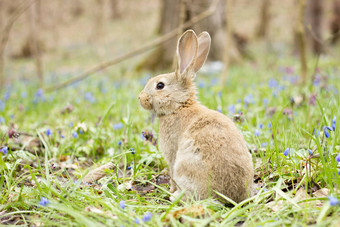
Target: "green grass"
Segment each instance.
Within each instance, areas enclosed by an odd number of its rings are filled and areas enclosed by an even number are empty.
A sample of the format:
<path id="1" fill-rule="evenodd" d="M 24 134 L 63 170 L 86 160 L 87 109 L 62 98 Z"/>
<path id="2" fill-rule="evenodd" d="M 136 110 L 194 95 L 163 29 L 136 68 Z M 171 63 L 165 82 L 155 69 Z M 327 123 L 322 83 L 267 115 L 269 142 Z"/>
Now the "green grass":
<path id="1" fill-rule="evenodd" d="M 327 140 L 322 127 L 332 125 L 333 116 L 340 116 L 339 104 L 340 71 L 335 60 L 321 58 L 320 67 L 321 82 L 313 86 L 312 81 L 302 88 L 289 80 L 299 75 L 296 59 L 285 57 L 271 63 L 261 61 L 256 65 L 246 63 L 231 68 L 227 84 L 222 90 L 218 82 L 219 74 L 197 75 L 200 102 L 212 109 L 219 110 L 233 119 L 232 109 L 242 113 L 237 125 L 244 135 L 253 156 L 257 194 L 235 206 L 223 206 L 210 199 L 202 201 L 177 201 L 173 204 L 169 200 L 169 185 L 166 180 L 166 164 L 157 146 L 143 140 L 140 133 L 150 131 L 157 139 L 158 121 L 139 106 L 137 97 L 148 76 L 125 71 L 124 79 L 119 79 L 117 71 L 105 77 L 99 74 L 83 82 L 53 93 L 45 93 L 38 97 L 36 83 L 19 80 L 6 89 L 11 96 L 5 101 L 5 93 L 1 93 L 0 115 L 5 121 L 0 124 L 0 147 L 6 146 L 10 149 L 7 155 L 0 154 L 0 188 L 2 192 L 0 203 L 0 224 L 59 226 L 133 226 L 137 217 L 141 225 L 160 226 L 164 225 L 181 226 L 229 226 L 233 225 L 256 226 L 273 226 L 282 225 L 304 226 L 308 225 L 327 226 L 339 224 L 340 206 L 331 206 L 327 196 L 331 195 L 339 198 L 340 177 L 338 164 L 335 159 L 340 150 L 339 122 Z M 105 171 L 107 175 L 91 185 L 81 183 L 85 175 L 91 170 L 109 162 L 115 163 L 115 168 Z M 8 139 L 7 132 L 13 126 L 18 132 L 31 134 L 21 136 L 17 139 Z M 47 78 L 47 83 L 64 80 L 68 76 L 67 72 L 54 79 Z M 42 196 L 50 201 L 46 206 L 38 206 Z M 151 221 L 143 222 L 142 218 L 149 211 L 152 215 Z M 72 105 L 70 113 L 61 113 L 68 105 Z M 294 68 L 294 73 L 286 73 L 284 67 Z M 311 94 L 316 96 L 315 104 L 309 103 Z M 38 147 L 28 143 L 31 139 L 36 139 Z M 313 132 L 317 128 L 321 133 L 317 139 Z M 288 157 L 282 154 L 287 148 L 291 148 Z M 315 195 L 321 188 L 326 192 L 322 195 Z M 125 201 L 125 210 L 119 206 L 120 201 Z M 47 128 L 53 132 L 51 136 L 46 135 Z M 313 150 L 313 156 L 309 155 L 308 149 Z M 293 104 L 291 100 L 298 102 L 301 97 L 302 102 Z M 256 130 L 260 132 L 259 136 L 254 135 Z M 79 137 L 72 137 L 76 131 Z"/>

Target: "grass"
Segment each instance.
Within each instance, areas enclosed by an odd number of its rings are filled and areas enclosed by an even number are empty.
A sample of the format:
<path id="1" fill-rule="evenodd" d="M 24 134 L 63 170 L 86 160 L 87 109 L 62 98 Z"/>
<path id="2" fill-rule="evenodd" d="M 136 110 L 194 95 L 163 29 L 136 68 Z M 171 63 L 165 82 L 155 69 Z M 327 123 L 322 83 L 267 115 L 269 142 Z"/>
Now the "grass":
<path id="1" fill-rule="evenodd" d="M 238 204 L 226 206 L 217 203 L 210 199 L 202 201 L 177 201 L 171 204 L 166 166 L 155 140 L 145 141 L 141 135 L 145 131 L 157 138 L 158 121 L 139 106 L 137 97 L 148 77 L 131 71 L 125 73 L 124 79 L 118 78 L 119 72 L 112 72 L 106 77 L 95 75 L 90 79 L 53 93 L 45 93 L 37 88 L 34 81 L 19 80 L 8 87 L 0 97 L 0 147 L 8 146 L 8 154 L 0 153 L 0 186 L 2 193 L 0 201 L 0 224 L 40 226 L 135 226 L 139 225 L 162 226 L 166 225 L 179 226 L 229 226 L 233 225 L 256 226 L 270 226 L 283 225 L 304 226 L 308 225 L 327 226 L 340 224 L 340 206 L 331 204 L 328 196 L 339 198 L 340 177 L 338 164 L 335 158 L 340 151 L 339 122 L 333 131 L 329 131 L 330 138 L 325 137 L 324 126 L 332 126 L 332 118 L 340 116 L 339 104 L 340 69 L 334 59 L 321 59 L 318 76 L 303 88 L 295 82 L 299 75 L 296 59 L 286 56 L 271 64 L 259 60 L 257 65 L 246 63 L 232 68 L 226 85 L 222 90 L 218 82 L 219 74 L 210 73 L 197 75 L 199 98 L 202 103 L 212 109 L 218 110 L 233 118 L 247 141 L 256 168 L 254 180 L 258 194 Z M 115 168 L 104 170 L 105 176 L 91 184 L 81 182 L 89 171 L 110 162 L 114 163 Z M 57 77 L 48 76 L 47 83 L 58 82 L 70 76 L 67 72 Z M 22 134 L 17 138 L 8 138 L 8 132 L 12 127 Z M 47 199 L 47 204 L 39 205 L 43 197 Z M 320 135 L 315 136 L 314 129 L 319 129 Z M 285 157 L 284 152 L 289 147 L 289 154 Z M 53 134 L 47 134 L 48 128 Z"/>

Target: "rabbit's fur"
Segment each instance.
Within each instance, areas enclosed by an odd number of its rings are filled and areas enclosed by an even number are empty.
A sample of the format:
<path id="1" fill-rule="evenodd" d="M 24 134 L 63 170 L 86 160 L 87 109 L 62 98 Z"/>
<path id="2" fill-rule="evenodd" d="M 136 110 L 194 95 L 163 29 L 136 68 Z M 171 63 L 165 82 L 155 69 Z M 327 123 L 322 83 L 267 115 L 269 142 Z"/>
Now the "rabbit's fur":
<path id="1" fill-rule="evenodd" d="M 253 168 L 252 157 L 247 148 L 245 140 L 232 121 L 224 115 L 216 111 L 207 108 L 199 103 L 196 96 L 196 88 L 194 82 L 195 75 L 204 63 L 209 51 L 211 39 L 206 31 L 197 36 L 192 30 L 188 30 L 179 38 L 177 46 L 177 68 L 175 72 L 159 75 L 149 80 L 139 97 L 142 107 L 156 114 L 159 118 L 159 147 L 169 165 L 169 171 L 171 179 L 171 191 L 175 197 L 179 195 L 181 191 L 185 190 L 185 197 L 192 195 L 197 199 L 204 199 L 210 196 L 217 197 L 216 191 L 228 197 L 236 202 L 246 199 L 251 193 L 254 172 Z M 160 82 L 164 84 L 164 88 L 158 87 Z"/>

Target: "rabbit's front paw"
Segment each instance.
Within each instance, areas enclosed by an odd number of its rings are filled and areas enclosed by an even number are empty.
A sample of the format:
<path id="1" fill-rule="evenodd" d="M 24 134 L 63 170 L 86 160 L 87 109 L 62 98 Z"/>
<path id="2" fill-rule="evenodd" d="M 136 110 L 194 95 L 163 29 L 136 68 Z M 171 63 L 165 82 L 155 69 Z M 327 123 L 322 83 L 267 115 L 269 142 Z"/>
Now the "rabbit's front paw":
<path id="1" fill-rule="evenodd" d="M 177 190 L 176 183 L 172 180 L 170 180 L 170 192 L 173 193 Z"/>
<path id="2" fill-rule="evenodd" d="M 180 192 L 181 191 L 177 190 L 175 192 L 174 191 L 170 197 L 170 201 L 173 202 L 177 199 L 180 194 Z"/>

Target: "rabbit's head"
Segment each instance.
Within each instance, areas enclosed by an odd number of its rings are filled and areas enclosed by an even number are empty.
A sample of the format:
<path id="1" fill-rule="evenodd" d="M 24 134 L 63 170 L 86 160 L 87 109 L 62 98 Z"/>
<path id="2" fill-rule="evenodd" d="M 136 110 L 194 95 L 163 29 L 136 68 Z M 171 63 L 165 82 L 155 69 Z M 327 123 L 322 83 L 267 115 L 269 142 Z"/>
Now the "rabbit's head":
<path id="1" fill-rule="evenodd" d="M 150 79 L 139 96 L 140 103 L 142 107 L 153 112 L 159 116 L 162 115 L 167 115 L 173 113 L 180 107 L 187 104 L 187 103 L 196 99 L 196 88 L 194 83 L 194 79 L 197 71 L 201 68 L 205 61 L 209 52 L 211 40 L 209 33 L 203 32 L 197 37 L 194 31 L 190 30 L 186 30 L 179 39 L 177 45 L 177 64 L 176 71 L 171 73 L 159 75 Z"/>

